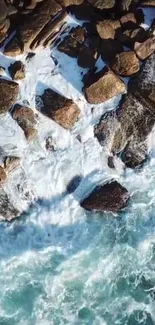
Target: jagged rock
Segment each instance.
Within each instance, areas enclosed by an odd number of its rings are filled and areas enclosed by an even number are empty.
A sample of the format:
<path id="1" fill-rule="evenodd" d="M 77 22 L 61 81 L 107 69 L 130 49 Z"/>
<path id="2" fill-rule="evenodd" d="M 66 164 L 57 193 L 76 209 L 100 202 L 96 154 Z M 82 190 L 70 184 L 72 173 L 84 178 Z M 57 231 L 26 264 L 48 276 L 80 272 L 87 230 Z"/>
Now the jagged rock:
<path id="1" fill-rule="evenodd" d="M 83 3 L 85 1 L 83 0 L 57 0 L 59 4 L 63 7 L 67 7 L 73 5 L 79 5 Z"/>
<path id="2" fill-rule="evenodd" d="M 124 83 L 109 69 L 106 66 L 103 70 L 97 73 L 92 75 L 92 76 L 87 78 L 88 75 L 85 76 L 83 82 L 84 80 L 84 88 L 83 88 L 85 96 L 88 102 L 92 104 L 98 104 L 106 101 L 110 99 L 115 96 L 122 94 L 126 91 L 126 87 Z"/>
<path id="3" fill-rule="evenodd" d="M 12 116 L 14 120 L 16 120 L 20 127 L 23 129 L 26 139 L 29 141 L 33 140 L 37 135 L 36 124 L 37 124 L 36 117 L 36 116 L 34 112 L 31 108 L 19 105 L 20 104 L 16 104 L 12 112 Z"/>
<path id="4" fill-rule="evenodd" d="M 7 176 L 3 167 L 1 165 L 0 168 L 0 184 L 6 183 L 5 182 L 7 178 Z"/>
<path id="5" fill-rule="evenodd" d="M 82 45 L 83 45 L 85 40 L 86 34 L 85 29 L 81 27 L 75 27 L 77 28 L 72 28 L 70 32 L 58 46 L 58 50 L 61 52 L 63 52 L 68 55 L 72 57 L 77 57 Z"/>
<path id="6" fill-rule="evenodd" d="M 155 112 L 155 80 L 154 76 L 155 72 L 155 54 L 153 53 L 145 62 L 142 67 L 140 72 L 137 77 L 133 78 L 129 83 L 129 91 L 140 101 L 144 103 L 145 106 L 147 100 L 147 105 L 149 105 L 149 110 L 154 116 Z"/>
<path id="7" fill-rule="evenodd" d="M 102 211 L 113 212 L 117 212 L 126 207 L 130 196 L 126 188 L 124 187 L 116 181 L 112 180 L 112 181 L 101 186 L 95 188 L 93 192 L 85 199 L 81 202 L 81 206 L 85 209 L 91 211 L 97 211 L 101 212 Z"/>
<path id="8" fill-rule="evenodd" d="M 120 10 L 125 11 L 123 12 L 134 11 L 136 9 L 140 1 L 141 0 L 119 0 L 120 5 L 119 3 Z"/>
<path id="9" fill-rule="evenodd" d="M 114 161 L 114 157 L 112 156 L 108 156 L 108 160 L 107 163 L 109 168 L 114 169 L 115 168 Z"/>
<path id="10" fill-rule="evenodd" d="M 101 55 L 102 59 L 106 61 L 111 62 L 114 60 L 115 56 L 123 51 L 123 45 L 118 41 L 120 40 L 116 40 L 109 39 L 105 40 L 102 40 L 101 43 Z"/>
<path id="11" fill-rule="evenodd" d="M 136 25 L 137 21 L 135 14 L 136 13 L 130 12 L 124 15 L 120 18 L 120 22 L 121 24 L 129 27 L 130 29 L 129 25 L 130 27 L 130 23 L 135 23 Z"/>
<path id="12" fill-rule="evenodd" d="M 12 81 L 7 80 L 2 78 L 0 78 L 0 114 L 7 113 L 12 106 L 14 104 L 17 99 L 19 91 L 19 85 L 16 83 Z"/>
<path id="13" fill-rule="evenodd" d="M 18 157 L 12 156 L 8 156 L 4 158 L 4 163 L 3 161 L 4 165 L 4 170 L 7 172 L 11 172 L 15 169 L 20 165 L 20 158 Z"/>
<path id="14" fill-rule="evenodd" d="M 7 44 L 5 47 L 4 52 L 5 55 L 9 56 L 14 57 L 21 54 L 22 52 L 22 50 L 19 44 L 19 42 L 16 36 L 14 36 Z"/>
<path id="15" fill-rule="evenodd" d="M 33 15 L 29 15 L 26 20 L 25 19 L 23 23 L 20 27 L 19 25 L 20 42 L 22 42 L 23 46 L 23 50 L 25 51 L 31 48 L 31 44 L 34 42 L 36 37 L 38 37 L 38 36 L 41 31 L 50 20 L 60 12 L 61 12 L 62 8 L 55 0 L 47 0 L 41 2 L 40 6 L 36 8 L 34 13 Z"/>
<path id="16" fill-rule="evenodd" d="M 143 28 L 136 25 L 135 26 L 134 28 L 127 29 L 122 32 L 124 33 L 120 33 L 119 38 L 120 42 L 124 45 L 128 47 L 133 49 L 134 47 L 135 42 L 142 42 L 146 40 L 148 35 L 148 32 L 143 29 Z"/>
<path id="17" fill-rule="evenodd" d="M 155 7 L 155 0 L 145 0 L 141 1 L 140 5 L 143 7 Z"/>
<path id="18" fill-rule="evenodd" d="M 98 55 L 97 51 L 93 50 L 92 50 L 86 46 L 84 45 L 80 47 L 78 54 L 78 61 L 77 61 L 79 66 L 83 68 L 92 68 L 95 64 L 98 57 Z"/>
<path id="19" fill-rule="evenodd" d="M 146 143 L 138 144 L 131 141 L 132 142 L 128 144 L 124 150 L 121 156 L 121 158 L 125 165 L 129 168 L 134 169 L 141 166 L 146 162 L 148 149 Z"/>
<path id="20" fill-rule="evenodd" d="M 116 35 L 117 30 L 119 30 L 121 26 L 119 20 L 115 20 L 109 19 L 110 20 L 105 20 L 98 22 L 96 26 L 97 30 L 98 33 L 102 40 L 103 39 L 114 39 Z"/>
<path id="21" fill-rule="evenodd" d="M 71 129 L 74 124 L 78 118 L 80 114 L 80 111 L 77 105 L 72 100 L 60 95 L 53 90 L 51 89 L 46 89 L 43 94 L 41 98 L 42 98 L 43 106 L 41 110 L 42 113 L 48 117 L 52 119 L 66 129 Z"/>
<path id="22" fill-rule="evenodd" d="M 136 42 L 134 46 L 134 49 L 138 57 L 142 60 L 143 60 L 150 56 L 155 50 L 155 36 L 152 36 L 142 43 Z"/>
<path id="23" fill-rule="evenodd" d="M 115 0 L 88 0 L 89 3 L 96 8 L 101 9 L 110 9 L 114 7 L 115 5 Z"/>
<path id="24" fill-rule="evenodd" d="M 130 76 L 138 72 L 140 68 L 140 63 L 136 55 L 133 51 L 128 51 L 130 52 L 123 52 L 119 54 L 116 56 L 114 61 L 111 67 L 113 71 L 117 74 L 121 75 L 122 76 Z"/>
<path id="25" fill-rule="evenodd" d="M 15 208 L 7 194 L 5 193 L 3 189 L 1 189 L 0 192 L 0 220 L 10 221 L 14 219 L 20 215 L 20 212 Z"/>
<path id="26" fill-rule="evenodd" d="M 13 64 L 12 63 L 8 69 L 11 76 L 13 80 L 20 80 L 25 78 L 25 68 L 24 64 L 20 61 L 15 61 Z"/>

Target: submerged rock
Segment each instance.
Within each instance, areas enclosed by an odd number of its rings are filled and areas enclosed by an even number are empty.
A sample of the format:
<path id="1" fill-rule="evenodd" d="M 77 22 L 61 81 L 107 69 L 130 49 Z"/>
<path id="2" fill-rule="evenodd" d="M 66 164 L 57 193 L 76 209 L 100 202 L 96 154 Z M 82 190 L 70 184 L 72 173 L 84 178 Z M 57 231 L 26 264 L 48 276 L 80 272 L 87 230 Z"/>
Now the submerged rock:
<path id="1" fill-rule="evenodd" d="M 5 193 L 3 189 L 0 189 L 0 221 L 4 220 L 6 221 L 10 221 L 14 219 L 20 215 L 20 213 L 14 206 L 10 200 L 7 194 L 8 193 Z"/>
<path id="2" fill-rule="evenodd" d="M 0 78 L 0 114 L 7 113 L 12 106 L 16 101 L 18 96 L 19 89 L 19 85 L 16 83 L 12 81 L 7 80 L 2 78 Z"/>
<path id="3" fill-rule="evenodd" d="M 92 193 L 85 199 L 81 202 L 81 207 L 82 207 L 87 210 L 92 211 L 90 210 L 98 211 L 102 211 L 117 212 L 122 209 L 126 207 L 130 196 L 126 188 L 125 188 L 120 184 L 116 181 L 112 181 L 99 187 L 96 187 Z"/>
<path id="4" fill-rule="evenodd" d="M 41 112 L 48 117 L 52 119 L 63 127 L 67 129 L 71 129 L 79 117 L 80 113 L 78 106 L 74 103 L 72 99 L 69 99 L 59 94 L 53 90 L 51 89 L 46 89 L 43 94 L 41 98 L 43 103 L 43 108 L 42 106 Z"/>

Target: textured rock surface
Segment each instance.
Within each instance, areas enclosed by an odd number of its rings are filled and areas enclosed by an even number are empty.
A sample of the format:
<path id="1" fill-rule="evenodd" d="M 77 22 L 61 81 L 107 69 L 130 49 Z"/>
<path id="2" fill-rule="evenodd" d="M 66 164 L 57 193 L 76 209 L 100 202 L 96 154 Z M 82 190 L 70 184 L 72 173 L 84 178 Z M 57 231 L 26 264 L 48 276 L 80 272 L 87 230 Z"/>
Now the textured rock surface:
<path id="1" fill-rule="evenodd" d="M 100 211 L 105 211 L 116 212 L 126 207 L 129 199 L 129 194 L 127 190 L 120 184 L 116 181 L 112 181 L 108 183 L 94 189 L 94 190 L 81 204 L 82 207 L 87 210 Z"/>
<path id="2" fill-rule="evenodd" d="M 60 95 L 51 89 L 46 89 L 43 95 L 42 96 L 43 108 L 42 106 L 41 112 L 48 117 L 52 119 L 63 127 L 67 129 L 71 129 L 74 124 L 77 120 L 80 114 L 80 111 L 77 105 L 72 100 Z"/>
<path id="3" fill-rule="evenodd" d="M 87 1 L 95 7 L 95 8 L 102 9 L 109 9 L 113 8 L 115 4 L 115 0 L 89 0 Z"/>
<path id="4" fill-rule="evenodd" d="M 115 73 L 120 75 L 123 76 L 130 76 L 138 72 L 140 68 L 140 64 L 139 60 L 136 55 L 133 51 L 128 51 L 130 52 L 123 52 L 117 55 L 115 58 L 111 68 Z"/>
<path id="5" fill-rule="evenodd" d="M 8 112 L 9 110 L 16 101 L 18 96 L 19 89 L 19 85 L 16 83 L 15 82 L 0 78 L 0 114 L 2 114 Z"/>
<path id="6" fill-rule="evenodd" d="M 150 56 L 155 50 L 155 36 L 152 36 L 142 43 L 136 42 L 134 46 L 134 49 L 136 53 L 139 58 L 139 59 L 143 60 Z"/>
<path id="7" fill-rule="evenodd" d="M 94 74 L 90 77 L 89 75 L 88 79 L 86 76 L 84 79 L 84 93 L 88 102 L 94 104 L 98 104 L 106 101 L 110 99 L 115 96 L 122 94 L 126 91 L 126 87 L 124 83 L 110 70 L 106 67 L 103 70 L 98 73 Z"/>
<path id="8" fill-rule="evenodd" d="M 25 68 L 24 64 L 20 61 L 18 61 L 14 62 L 14 63 L 10 65 L 9 69 L 8 69 L 11 76 L 13 80 L 20 80 L 25 78 Z"/>
<path id="9" fill-rule="evenodd" d="M 22 129 L 23 129 L 26 139 L 29 141 L 33 140 L 37 135 L 36 124 L 37 124 L 36 117 L 34 112 L 31 108 L 22 106 L 17 104 L 18 105 L 15 105 L 13 110 L 12 113 L 13 120 L 14 118 Z"/>

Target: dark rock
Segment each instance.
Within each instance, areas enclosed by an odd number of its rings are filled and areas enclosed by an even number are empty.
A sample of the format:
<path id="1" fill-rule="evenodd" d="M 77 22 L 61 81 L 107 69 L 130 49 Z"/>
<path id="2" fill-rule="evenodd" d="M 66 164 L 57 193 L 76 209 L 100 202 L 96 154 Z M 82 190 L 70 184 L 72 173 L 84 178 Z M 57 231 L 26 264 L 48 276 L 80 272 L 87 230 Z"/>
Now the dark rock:
<path id="1" fill-rule="evenodd" d="M 122 24 L 125 28 L 126 29 L 131 29 L 129 28 L 133 25 L 131 23 L 137 24 L 137 20 L 135 14 L 136 13 L 130 12 L 124 15 L 120 18 L 121 26 Z"/>
<path id="2" fill-rule="evenodd" d="M 25 78 L 25 68 L 24 64 L 20 61 L 15 61 L 13 64 L 12 63 L 8 69 L 9 72 L 11 77 L 12 77 L 13 80 L 20 80 Z"/>
<path id="3" fill-rule="evenodd" d="M 82 3 L 82 4 L 78 6 L 74 5 L 70 7 L 69 8 L 69 13 L 70 13 L 76 17 L 77 19 L 82 20 L 86 20 L 93 21 L 97 19 L 97 16 L 94 10 L 94 9 L 89 3 L 86 2 Z"/>
<path id="4" fill-rule="evenodd" d="M 81 203 L 81 207 L 82 207 L 87 210 L 99 211 L 116 212 L 117 212 L 126 207 L 130 196 L 126 188 L 125 188 L 120 184 L 116 181 L 112 181 L 99 187 L 96 187 L 92 193 L 85 199 Z"/>
<path id="5" fill-rule="evenodd" d="M 107 160 L 108 166 L 109 168 L 114 169 L 115 168 L 114 161 L 114 157 L 112 156 L 108 156 L 108 162 Z"/>
<path id="6" fill-rule="evenodd" d="M 126 12 L 131 11 L 135 11 L 136 7 L 137 8 L 140 1 L 141 0 L 119 0 L 119 7 L 121 11 Z"/>
<path id="7" fill-rule="evenodd" d="M 72 28 L 70 32 L 58 46 L 58 50 L 61 52 L 63 52 L 68 55 L 72 57 L 77 57 L 82 45 L 84 44 L 85 38 L 86 33 L 84 28 L 80 27 L 75 27 L 77 28 Z"/>
<path id="8" fill-rule="evenodd" d="M 24 132 L 26 139 L 29 141 L 33 140 L 37 135 L 36 124 L 37 124 L 36 117 L 35 113 L 34 112 L 31 108 L 19 105 L 20 104 L 16 104 L 13 109 L 12 114 L 13 119 L 17 121 L 18 125 L 21 127 Z"/>
<path id="9" fill-rule="evenodd" d="M 15 82 L 0 78 L 0 114 L 7 113 L 12 106 L 15 102 L 17 99 L 19 91 L 19 85 L 16 83 Z"/>
<path id="10" fill-rule="evenodd" d="M 16 36 L 14 36 L 7 44 L 5 47 L 4 54 L 8 56 L 14 57 L 21 54 L 22 52 L 21 47 L 18 40 Z"/>
<path id="11" fill-rule="evenodd" d="M 121 75 L 122 76 L 130 76 L 138 72 L 140 68 L 140 64 L 139 60 L 136 55 L 133 51 L 128 51 L 130 52 L 123 52 L 117 55 L 116 56 L 113 63 L 111 67 L 113 71 L 117 74 Z"/>
<path id="12" fill-rule="evenodd" d="M 149 57 L 155 50 L 155 36 L 152 36 L 146 40 L 142 43 L 136 42 L 134 46 L 134 49 L 136 53 L 139 58 L 139 59 L 143 60 Z"/>
<path id="13" fill-rule="evenodd" d="M 148 32 L 143 29 L 143 28 L 136 25 L 135 24 L 134 28 L 127 29 L 120 33 L 119 38 L 120 42 L 124 45 L 128 47 L 133 49 L 134 47 L 135 42 L 142 42 L 146 40 L 148 36 Z"/>
<path id="14" fill-rule="evenodd" d="M 43 107 L 41 111 L 43 114 L 52 119 L 63 127 L 67 129 L 71 129 L 73 125 L 79 117 L 80 113 L 80 111 L 77 105 L 72 100 L 60 95 L 53 90 L 51 89 L 47 89 L 44 92 L 42 96 Z"/>
<path id="15" fill-rule="evenodd" d="M 73 178 L 71 180 L 68 184 L 67 187 L 67 192 L 70 194 L 74 192 L 79 185 L 82 179 L 83 178 L 79 175 L 78 175 Z"/>
<path id="16" fill-rule="evenodd" d="M 30 62 L 32 58 L 36 55 L 34 52 L 29 52 L 27 56 L 26 57 L 26 61 L 29 62 Z"/>
<path id="17" fill-rule="evenodd" d="M 20 215 L 20 212 L 15 208 L 7 194 L 5 193 L 3 189 L 1 189 L 0 192 L 0 220 L 10 221 L 14 219 Z"/>
<path id="18" fill-rule="evenodd" d="M 106 101 L 110 99 L 115 96 L 122 94 L 126 91 L 126 87 L 124 83 L 109 69 L 106 66 L 103 70 L 93 75 L 92 74 L 91 80 L 89 77 L 89 79 L 85 77 L 83 80 L 84 80 L 84 93 L 88 102 L 92 104 L 98 104 Z"/>
<path id="19" fill-rule="evenodd" d="M 4 165 L 4 170 L 7 172 L 11 172 L 15 169 L 20 165 L 20 158 L 18 157 L 12 156 L 8 156 L 4 158 L 4 163 L 3 161 Z"/>
<path id="20" fill-rule="evenodd" d="M 115 40 L 109 39 L 105 40 L 102 40 L 101 43 L 101 55 L 102 59 L 106 61 L 111 62 L 114 60 L 115 56 L 123 51 L 123 46 L 120 42 L 120 41 L 113 39 Z"/>
<path id="21" fill-rule="evenodd" d="M 98 55 L 97 51 L 94 50 L 94 51 L 87 47 L 87 46 L 84 45 L 80 47 L 78 55 L 78 65 L 83 68 L 92 68 L 95 64 L 98 57 Z"/>

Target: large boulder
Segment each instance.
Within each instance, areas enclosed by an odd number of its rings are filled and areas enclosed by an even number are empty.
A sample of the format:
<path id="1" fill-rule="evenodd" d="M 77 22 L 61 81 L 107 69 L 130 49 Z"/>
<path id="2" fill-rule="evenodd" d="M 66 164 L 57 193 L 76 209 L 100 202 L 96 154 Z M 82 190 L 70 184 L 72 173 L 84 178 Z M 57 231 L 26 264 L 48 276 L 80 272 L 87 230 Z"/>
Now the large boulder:
<path id="1" fill-rule="evenodd" d="M 48 117 L 52 119 L 66 129 L 71 129 L 79 117 L 80 113 L 78 106 L 74 103 L 72 99 L 69 99 L 59 94 L 53 90 L 51 89 L 46 89 L 43 94 L 41 98 L 43 103 L 43 108 L 42 106 L 41 112 Z"/>
<path id="2" fill-rule="evenodd" d="M 124 82 L 119 79 L 111 70 L 106 67 L 104 69 L 97 73 L 91 75 L 91 77 L 88 73 L 84 78 L 83 80 L 84 82 L 84 86 L 83 90 L 86 98 L 89 103 L 94 104 L 98 104 L 106 101 L 114 97 L 115 96 L 125 93 L 126 89 Z"/>
<path id="3" fill-rule="evenodd" d="M 143 60 L 149 57 L 155 50 L 155 36 L 152 36 L 148 38 L 148 39 L 141 43 L 137 42 L 135 43 L 134 48 L 135 51 L 137 56 L 139 57 L 139 59 Z"/>
<path id="4" fill-rule="evenodd" d="M 117 55 L 116 56 L 113 63 L 111 67 L 113 71 L 117 74 L 118 74 L 122 76 L 130 76 L 138 72 L 140 68 L 140 64 L 139 60 L 136 55 L 134 51 L 130 51 L 128 52 L 123 52 Z"/>
<path id="5" fill-rule="evenodd" d="M 12 81 L 7 80 L 2 78 L 0 78 L 0 114 L 7 113 L 12 106 L 16 101 L 18 96 L 19 90 L 19 85 L 16 83 Z"/>
<path id="6" fill-rule="evenodd" d="M 92 211 L 96 211 L 103 212 L 101 211 L 113 212 L 117 212 L 126 207 L 130 196 L 126 188 L 124 187 L 116 181 L 112 181 L 101 186 L 95 188 L 93 192 L 86 198 L 81 202 L 81 207 L 82 207 L 87 210 Z"/>
<path id="7" fill-rule="evenodd" d="M 105 20 L 98 22 L 96 26 L 97 30 L 98 33 L 102 40 L 103 39 L 114 39 L 116 35 L 117 30 L 119 30 L 121 26 L 120 22 L 118 21 L 120 20 L 116 20 L 108 19 L 110 20 Z"/>

